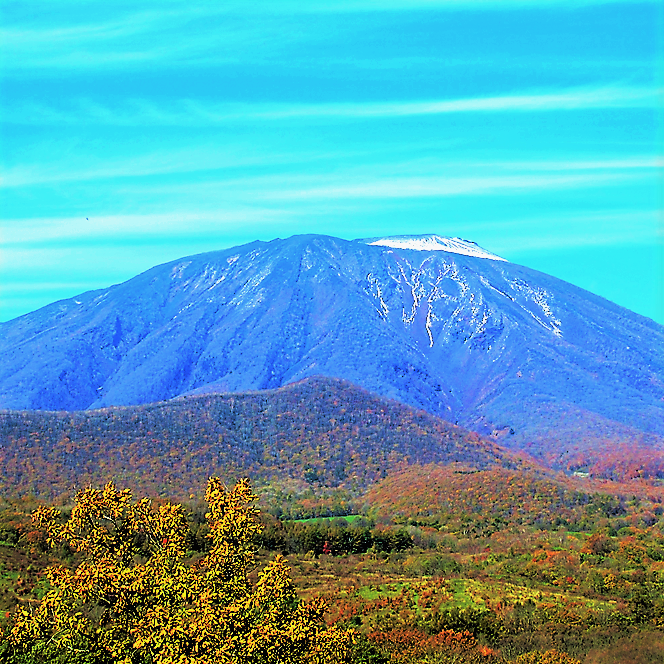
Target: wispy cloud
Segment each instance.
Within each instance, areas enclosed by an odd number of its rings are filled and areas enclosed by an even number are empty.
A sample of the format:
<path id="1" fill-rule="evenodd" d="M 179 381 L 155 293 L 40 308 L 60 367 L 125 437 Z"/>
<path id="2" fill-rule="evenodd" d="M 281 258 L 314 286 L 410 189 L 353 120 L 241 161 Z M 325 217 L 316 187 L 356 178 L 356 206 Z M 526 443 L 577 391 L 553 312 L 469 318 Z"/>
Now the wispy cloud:
<path id="1" fill-rule="evenodd" d="M 484 241 L 496 252 L 511 258 L 516 258 L 535 251 L 553 251 L 588 247 L 633 246 L 652 245 L 656 236 L 658 220 L 658 210 L 646 209 L 613 210 L 609 209 L 583 213 L 569 212 L 559 213 L 555 216 L 545 213 L 539 216 L 497 221 L 477 222 L 466 225 L 462 223 L 458 227 L 459 234 L 468 233 L 475 237 L 482 236 Z"/>
<path id="2" fill-rule="evenodd" d="M 227 231 L 234 226 L 259 222 L 267 226 L 287 221 L 285 212 L 256 206 L 252 208 L 239 206 L 220 208 L 212 212 L 194 212 L 184 209 L 166 213 L 147 212 L 143 214 L 109 215 L 94 217 L 92 223 L 82 216 L 72 217 L 51 217 L 24 219 L 7 219 L 0 222 L 0 230 L 6 252 L 11 249 L 14 257 L 23 256 L 26 269 L 33 259 L 31 252 L 35 247 L 40 251 L 46 246 L 69 242 L 73 243 L 94 240 L 106 241 L 117 237 L 121 243 L 130 243 L 132 239 L 184 235 L 193 238 L 221 230 Z"/>
<path id="3" fill-rule="evenodd" d="M 482 112 L 572 110 L 621 107 L 653 107 L 658 101 L 658 90 L 650 88 L 631 88 L 618 86 L 587 89 L 576 89 L 553 92 L 541 92 L 462 99 L 385 103 L 345 104 L 314 105 L 286 108 L 275 108 L 255 112 L 256 117 L 271 119 L 294 117 L 346 117 L 355 118 L 398 117 L 414 115 L 434 115 L 451 113 Z"/>
<path id="4" fill-rule="evenodd" d="M 68 182 L 85 182 L 144 177 L 196 174 L 225 171 L 232 171 L 256 168 L 281 168 L 333 159 L 352 157 L 352 152 L 338 152 L 324 153 L 307 150 L 288 152 L 269 152 L 252 153 L 244 145 L 182 150 L 178 149 L 132 156 L 124 159 L 112 158 L 98 159 L 79 153 L 73 158 L 50 162 L 43 160 L 38 163 L 25 162 L 21 165 L 5 169 L 0 184 L 0 188 L 18 188 Z"/>
<path id="5" fill-rule="evenodd" d="M 253 0 L 250 4 L 244 0 L 226 0 L 222 3 L 194 2 L 184 2 L 180 0 L 147 0 L 147 5 L 153 4 L 165 9 L 179 8 L 182 12 L 215 14 L 241 12 L 256 13 L 297 13 L 330 12 L 341 13 L 375 11 L 379 12 L 390 11 L 411 11 L 415 9 L 454 9 L 459 8 L 496 9 L 521 7 L 526 8 L 537 8 L 541 6 L 566 6 L 575 7 L 591 5 L 656 3 L 658 0 L 309 0 L 305 2 L 298 0 Z M 59 5 L 70 6 L 80 4 L 80 0 L 60 0 Z"/>
<path id="6" fill-rule="evenodd" d="M 69 13 L 61 12 L 70 22 L 58 24 L 58 16 L 44 27 L 31 16 L 29 21 L 12 21 L 8 16 L 0 35 L 3 52 L 3 69 L 6 76 L 38 69 L 41 75 L 50 70 L 66 68 L 72 71 L 99 69 L 105 70 L 121 66 L 144 66 L 148 64 L 170 67 L 185 64 L 217 64 L 237 62 L 241 59 L 247 60 L 250 52 L 259 60 L 266 51 L 278 51 L 281 44 L 297 41 L 297 36 L 284 31 L 284 24 L 292 20 L 286 15 L 266 16 L 258 22 L 240 12 L 232 13 L 220 3 L 195 4 L 180 2 L 140 11 L 120 6 L 116 12 L 109 12 L 108 4 L 91 4 L 90 15 L 105 14 L 96 21 L 90 21 L 80 7 L 74 7 Z"/>
<path id="7" fill-rule="evenodd" d="M 108 106 L 89 99 L 80 99 L 66 107 L 56 107 L 36 103 L 8 104 L 4 114 L 5 123 L 21 125 L 58 125 L 173 126 L 198 127 L 224 125 L 230 122 L 239 122 L 303 120 L 325 121 L 340 120 L 384 119 L 470 113 L 523 113 L 623 108 L 656 108 L 659 104 L 663 90 L 653 87 L 633 87 L 616 84 L 607 86 L 565 89 L 553 91 L 535 91 L 494 96 L 435 100 L 350 103 L 290 104 L 249 104 L 217 103 L 188 99 L 158 104 L 146 99 L 132 99 L 121 105 Z"/>
<path id="8" fill-rule="evenodd" d="M 571 158 L 563 160 L 518 161 L 487 162 L 480 165 L 486 167 L 494 166 L 502 169 L 531 171 L 592 171 L 658 169 L 664 168 L 664 156 L 637 155 L 617 158 L 593 159 L 577 159 Z"/>
<path id="9" fill-rule="evenodd" d="M 221 179 L 217 178 L 180 183 L 127 183 L 126 188 L 121 190 L 122 195 L 174 201 L 196 199 L 212 206 L 233 201 L 239 205 L 259 204 L 267 208 L 293 210 L 319 203 L 339 203 L 365 200 L 375 203 L 383 203 L 391 200 L 414 201 L 425 199 L 467 196 L 500 196 L 563 190 L 627 186 L 652 182 L 653 169 L 613 168 L 605 161 L 603 166 L 584 170 L 571 168 L 566 172 L 559 168 L 546 172 L 535 169 L 510 170 L 509 164 L 497 165 L 487 168 L 475 168 L 465 164 L 448 164 L 437 172 L 430 168 L 428 173 L 413 174 L 421 165 L 414 162 L 411 169 L 406 165 L 376 165 L 311 175 L 300 172 L 284 174 Z"/>
<path id="10" fill-rule="evenodd" d="M 298 54 L 297 45 L 333 43 L 339 38 L 338 31 L 329 31 L 329 16 L 311 20 L 311 14 L 328 15 L 356 14 L 352 19 L 362 23 L 362 14 L 368 15 L 367 23 L 371 24 L 376 15 L 427 12 L 464 11 L 495 12 L 554 8 L 577 10 L 581 7 L 617 4 L 655 4 L 656 0 L 306 0 L 228 0 L 213 2 L 174 0 L 159 2 L 142 2 L 139 11 L 131 3 L 115 0 L 94 0 L 86 2 L 58 2 L 58 11 L 36 12 L 17 11 L 13 7 L 5 12 L 0 37 L 3 54 L 4 76 L 43 75 L 62 69 L 78 72 L 139 68 L 147 65 L 164 70 L 190 65 L 203 66 L 230 64 L 273 64 L 280 59 L 283 64 L 301 68 L 313 61 L 319 67 L 328 65 L 344 51 L 338 47 L 321 58 L 309 48 Z M 363 67 L 384 66 L 387 61 L 384 57 L 363 57 L 360 49 L 348 63 L 361 62 Z M 347 25 L 347 38 L 352 39 L 353 28 Z M 365 25 L 365 36 L 373 31 Z"/>
<path id="11" fill-rule="evenodd" d="M 298 0 L 284 0 L 274 3 L 270 0 L 259 0 L 251 4 L 255 7 L 267 7 L 271 4 L 275 4 L 283 11 L 297 11 L 299 6 L 299 11 L 322 11 L 331 12 L 386 11 L 421 9 L 475 9 L 510 10 L 516 8 L 538 8 L 543 6 L 576 7 L 594 5 L 642 3 L 641 0 L 313 0 L 304 4 Z M 643 2 L 655 4 L 656 0 L 643 0 Z"/>
<path id="12" fill-rule="evenodd" d="M 443 180 L 451 190 L 472 188 L 474 182 L 482 189 L 492 186 L 511 186 L 518 181 L 541 183 L 583 182 L 605 178 L 607 172 L 622 172 L 645 171 L 651 178 L 654 170 L 664 168 L 664 158 L 651 155 L 636 155 L 590 159 L 576 158 L 553 160 L 523 160 L 413 159 L 404 162 L 395 159 L 395 154 L 378 155 L 357 150 L 318 151 L 307 149 L 278 152 L 267 150 L 252 152 L 243 145 L 147 153 L 124 159 L 100 159 L 78 154 L 72 159 L 53 162 L 26 163 L 4 170 L 0 187 L 6 189 L 65 183 L 117 180 L 179 175 L 188 177 L 185 182 L 168 182 L 168 190 L 224 189 L 262 191 L 276 190 L 276 197 L 300 197 L 305 194 L 293 194 L 293 186 L 312 195 L 317 191 L 377 191 L 384 189 L 389 197 L 402 190 L 404 181 L 408 181 L 413 191 L 441 191 Z M 370 183 L 349 189 L 342 183 L 359 181 Z M 134 182 L 134 186 L 140 190 L 145 185 Z M 267 175 L 259 175 L 267 169 L 273 173 Z M 310 170 L 315 166 L 318 173 L 314 176 Z M 401 174 L 416 176 L 405 180 Z M 249 173 L 238 178 L 237 172 Z M 542 181 L 542 173 L 548 173 Z"/>
<path id="13" fill-rule="evenodd" d="M 345 184 L 332 184 L 318 187 L 282 189 L 256 191 L 253 195 L 265 200 L 310 200 L 314 199 L 367 198 L 385 199 L 402 198 L 414 199 L 419 198 L 510 193 L 532 190 L 541 190 L 604 186 L 612 182 L 632 180 L 634 176 L 623 174 L 575 174 L 559 175 L 553 174 L 535 175 L 525 174 L 502 176 L 450 177 L 387 178 L 374 181 L 356 182 Z"/>

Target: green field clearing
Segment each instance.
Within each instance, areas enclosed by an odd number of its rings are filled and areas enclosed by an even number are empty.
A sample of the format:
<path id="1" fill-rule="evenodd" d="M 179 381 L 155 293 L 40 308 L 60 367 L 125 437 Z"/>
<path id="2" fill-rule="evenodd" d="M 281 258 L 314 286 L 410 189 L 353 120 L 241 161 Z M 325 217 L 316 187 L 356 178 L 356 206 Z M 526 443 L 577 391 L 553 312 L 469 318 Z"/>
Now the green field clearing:
<path id="1" fill-rule="evenodd" d="M 336 524 L 341 521 L 345 521 L 346 523 L 351 524 L 360 519 L 365 518 L 365 515 L 357 514 L 350 515 L 329 517 L 318 517 L 303 519 L 295 519 L 291 521 L 295 523 L 314 524 L 314 523 L 321 524 L 325 524 L 329 523 L 331 526 Z"/>

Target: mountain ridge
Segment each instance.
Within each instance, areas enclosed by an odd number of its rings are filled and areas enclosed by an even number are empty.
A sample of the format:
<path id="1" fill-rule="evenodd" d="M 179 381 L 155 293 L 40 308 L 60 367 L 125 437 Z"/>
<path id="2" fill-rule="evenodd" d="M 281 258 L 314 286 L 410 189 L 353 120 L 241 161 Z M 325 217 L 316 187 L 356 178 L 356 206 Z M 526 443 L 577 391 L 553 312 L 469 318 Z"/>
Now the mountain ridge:
<path id="1" fill-rule="evenodd" d="M 414 463 L 458 464 L 465 468 L 530 468 L 536 465 L 469 431 L 427 413 L 370 393 L 344 380 L 313 377 L 279 388 L 253 392 L 184 396 L 164 402 L 135 406 L 118 406 L 86 411 L 0 411 L 0 495 L 32 494 L 52 498 L 88 483 L 99 485 L 115 478 L 152 495 L 166 493 L 180 497 L 199 492 L 212 473 L 231 483 L 247 475 L 259 486 L 272 485 L 300 493 L 315 487 L 323 495 L 339 488 L 356 497 L 387 473 Z"/>
<path id="2" fill-rule="evenodd" d="M 580 437 L 597 453 L 606 437 L 625 445 L 635 436 L 646 436 L 646 446 L 664 449 L 664 327 L 577 287 L 522 266 L 449 251 L 391 247 L 324 236 L 307 235 L 240 246 L 176 260 L 157 266 L 126 282 L 64 300 L 0 326 L 0 407 L 75 409 L 146 403 L 193 393 L 274 388 L 313 375 L 343 378 L 380 395 L 414 406 L 501 440 L 502 444 L 552 456 L 562 463 L 571 443 Z"/>

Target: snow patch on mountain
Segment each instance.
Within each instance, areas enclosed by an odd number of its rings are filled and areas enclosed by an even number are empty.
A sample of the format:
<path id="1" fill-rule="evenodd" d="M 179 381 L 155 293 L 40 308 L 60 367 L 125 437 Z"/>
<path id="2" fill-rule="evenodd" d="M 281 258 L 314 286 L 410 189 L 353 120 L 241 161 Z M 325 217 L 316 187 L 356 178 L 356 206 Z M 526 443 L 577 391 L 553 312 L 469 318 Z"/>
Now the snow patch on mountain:
<path id="1" fill-rule="evenodd" d="M 416 236 L 396 236 L 381 238 L 373 238 L 364 241 L 370 245 L 424 251 L 443 251 L 481 258 L 507 262 L 505 259 L 483 249 L 474 242 L 456 237 L 452 238 L 435 235 L 420 235 Z"/>

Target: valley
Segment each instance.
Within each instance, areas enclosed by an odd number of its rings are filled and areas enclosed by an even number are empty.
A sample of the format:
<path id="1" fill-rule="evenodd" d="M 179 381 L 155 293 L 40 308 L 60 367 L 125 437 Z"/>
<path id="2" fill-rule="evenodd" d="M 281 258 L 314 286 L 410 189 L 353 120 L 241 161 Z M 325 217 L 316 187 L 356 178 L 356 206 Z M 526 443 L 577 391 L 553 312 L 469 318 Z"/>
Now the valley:
<path id="1" fill-rule="evenodd" d="M 166 515 L 176 502 L 186 518 L 181 574 L 194 574 L 212 550 L 204 492 L 210 476 L 229 489 L 246 477 L 257 494 L 260 524 L 252 536 L 248 582 L 262 588 L 260 572 L 284 555 L 300 599 L 326 603 L 325 620 L 331 631 L 341 630 L 352 647 L 344 661 L 363 664 L 661 662 L 664 603 L 664 332 L 662 326 L 552 277 L 512 264 L 467 241 L 436 236 L 373 238 L 351 242 L 325 236 L 297 236 L 194 256 L 157 267 L 122 284 L 53 304 L 0 326 L 0 623 L 4 630 L 38 607 L 52 587 L 44 573 L 49 565 L 74 572 L 82 562 L 82 552 L 60 543 L 50 548 L 45 528 L 29 516 L 37 508 L 62 510 L 58 523 L 67 524 L 75 512 L 75 496 L 112 483 L 148 500 L 149 508 Z M 138 568 L 167 554 L 169 538 L 155 539 L 150 550 L 139 530 L 127 563 Z M 6 640 L 0 647 L 0 662 L 30 664 L 44 655 L 13 651 Z M 57 654 L 59 664 L 103 664 L 101 659 L 83 659 L 73 652 Z M 118 520 L 107 533 L 124 532 Z"/>

